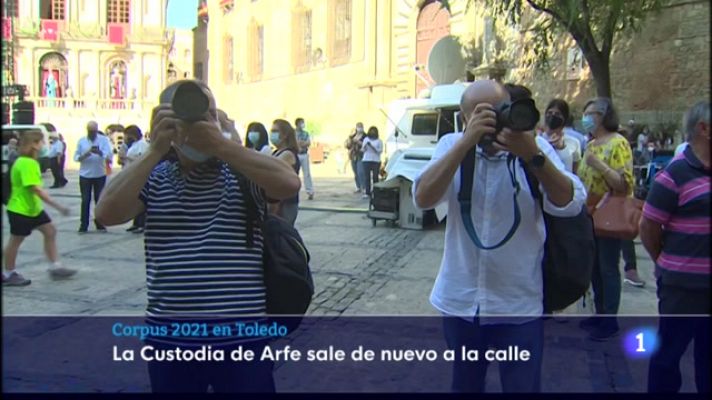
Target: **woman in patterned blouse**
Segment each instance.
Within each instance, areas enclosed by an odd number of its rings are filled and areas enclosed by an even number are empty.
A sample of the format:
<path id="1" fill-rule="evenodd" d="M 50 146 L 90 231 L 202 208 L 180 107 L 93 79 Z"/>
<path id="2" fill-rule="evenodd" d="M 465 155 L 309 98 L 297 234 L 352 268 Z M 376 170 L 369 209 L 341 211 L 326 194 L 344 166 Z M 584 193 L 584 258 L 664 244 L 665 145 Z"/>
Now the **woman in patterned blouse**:
<path id="1" fill-rule="evenodd" d="M 593 138 L 588 144 L 582 161 L 579 167 L 578 174 L 588 192 L 587 206 L 592 207 L 608 192 L 632 196 L 633 190 L 633 156 L 627 139 L 618 133 L 619 119 L 610 98 L 598 98 L 587 102 L 584 108 L 582 123 L 585 133 L 590 133 Z M 619 329 L 616 317 L 620 305 L 621 289 L 621 277 L 619 264 L 622 240 L 596 236 L 597 258 L 592 277 L 596 314 L 610 316 L 605 318 L 591 318 L 582 322 L 581 326 L 589 331 L 593 340 L 605 340 L 615 335 Z"/>

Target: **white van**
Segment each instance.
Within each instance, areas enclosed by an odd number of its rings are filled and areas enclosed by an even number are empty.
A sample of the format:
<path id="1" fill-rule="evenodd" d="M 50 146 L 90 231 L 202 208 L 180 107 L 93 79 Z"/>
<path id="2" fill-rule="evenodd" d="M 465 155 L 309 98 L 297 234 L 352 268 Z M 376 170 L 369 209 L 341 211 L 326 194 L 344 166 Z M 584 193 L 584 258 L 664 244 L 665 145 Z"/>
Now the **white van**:
<path id="1" fill-rule="evenodd" d="M 57 132 L 50 132 L 42 125 L 2 125 L 2 172 L 4 173 L 8 172 L 7 155 L 8 157 L 8 142 L 13 136 L 19 139 L 24 132 L 33 131 L 41 131 L 44 137 L 45 144 L 49 149 L 50 143 L 50 136 L 57 137 Z M 40 164 L 41 171 L 45 172 L 50 166 L 49 158 L 43 157 L 38 160 Z"/>

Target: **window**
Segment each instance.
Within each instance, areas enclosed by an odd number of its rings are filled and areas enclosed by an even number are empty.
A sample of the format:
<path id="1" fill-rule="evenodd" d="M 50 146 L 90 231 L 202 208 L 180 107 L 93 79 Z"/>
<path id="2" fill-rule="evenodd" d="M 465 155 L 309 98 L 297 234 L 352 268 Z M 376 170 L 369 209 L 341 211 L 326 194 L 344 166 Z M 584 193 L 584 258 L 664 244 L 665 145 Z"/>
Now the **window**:
<path id="1" fill-rule="evenodd" d="M 249 43 L 249 55 L 248 53 L 249 67 L 248 72 L 251 79 L 256 80 L 261 79 L 264 67 L 264 26 L 253 22 L 250 26 L 248 37 L 250 38 Z"/>
<path id="2" fill-rule="evenodd" d="M 292 34 L 293 42 L 293 64 L 297 72 L 308 70 L 312 63 L 312 10 L 301 11 L 295 12 L 293 18 L 293 30 Z"/>
<path id="3" fill-rule="evenodd" d="M 195 79 L 203 81 L 203 63 L 201 62 L 199 63 L 195 63 L 194 66 L 194 75 Z"/>
<path id="4" fill-rule="evenodd" d="M 40 19 L 51 20 L 64 20 L 65 16 L 66 0 L 40 0 Z"/>
<path id="5" fill-rule="evenodd" d="M 232 83 L 234 75 L 234 67 L 233 44 L 233 38 L 230 36 L 226 36 L 224 40 L 223 47 L 223 79 L 225 83 Z"/>
<path id="6" fill-rule="evenodd" d="M 352 4 L 351 0 L 335 0 L 334 19 L 333 27 L 332 56 L 333 58 L 332 63 L 347 63 L 351 56 L 352 12 Z"/>
<path id="7" fill-rule="evenodd" d="M 107 17 L 107 23 L 113 23 L 128 24 L 130 21 L 130 0 L 108 0 Z"/>
<path id="8" fill-rule="evenodd" d="M 20 0 L 6 0 L 2 2 L 3 4 L 3 17 L 8 18 L 14 17 L 18 17 L 18 9 L 19 11 L 18 2 Z"/>
<path id="9" fill-rule="evenodd" d="M 438 113 L 423 113 L 421 114 L 416 114 L 413 116 L 412 127 L 412 135 L 431 135 L 435 136 L 437 134 L 438 120 Z"/>

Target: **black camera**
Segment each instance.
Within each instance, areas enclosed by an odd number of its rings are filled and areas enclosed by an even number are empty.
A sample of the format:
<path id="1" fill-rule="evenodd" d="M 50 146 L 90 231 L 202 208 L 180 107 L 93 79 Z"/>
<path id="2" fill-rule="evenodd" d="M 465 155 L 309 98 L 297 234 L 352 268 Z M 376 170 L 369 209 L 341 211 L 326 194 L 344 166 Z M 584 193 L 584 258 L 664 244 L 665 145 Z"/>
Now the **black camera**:
<path id="1" fill-rule="evenodd" d="M 174 112 L 178 118 L 186 122 L 193 123 L 198 121 L 205 120 L 205 116 L 209 109 L 210 105 L 210 98 L 204 89 L 196 83 L 191 81 L 187 81 L 179 84 L 175 91 L 171 101 L 171 105 Z"/>
<path id="2" fill-rule="evenodd" d="M 483 136 L 479 144 L 482 148 L 496 142 L 496 135 L 504 128 L 508 128 L 514 131 L 529 131 L 535 128 L 540 118 L 540 114 L 536 107 L 534 100 L 528 98 L 526 99 L 520 99 L 513 102 L 504 102 L 495 107 L 496 118 L 497 120 L 494 134 Z"/>

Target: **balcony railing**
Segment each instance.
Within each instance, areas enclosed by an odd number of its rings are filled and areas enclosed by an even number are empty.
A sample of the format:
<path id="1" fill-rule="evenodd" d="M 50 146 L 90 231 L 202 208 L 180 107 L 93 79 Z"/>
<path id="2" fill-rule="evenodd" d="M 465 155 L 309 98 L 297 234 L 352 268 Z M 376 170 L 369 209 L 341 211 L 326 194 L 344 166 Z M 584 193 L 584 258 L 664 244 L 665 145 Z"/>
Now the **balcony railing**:
<path id="1" fill-rule="evenodd" d="M 59 21 L 58 27 L 60 39 L 78 39 L 105 40 L 107 37 L 107 32 L 108 28 L 106 24 L 92 23 L 88 23 L 76 21 Z M 128 43 L 137 42 L 165 42 L 166 30 L 160 27 L 148 26 L 140 26 L 134 25 L 129 27 L 126 32 Z M 27 18 L 17 18 L 14 22 L 14 30 L 16 35 L 23 37 L 39 38 L 41 31 L 41 21 Z"/>
<path id="2" fill-rule="evenodd" d="M 138 111 L 151 109 L 157 105 L 155 101 L 132 99 L 113 99 L 85 97 L 64 97 L 60 98 L 38 97 L 30 97 L 26 100 L 33 101 L 37 109 L 76 109 L 99 110 L 117 110 Z"/>

